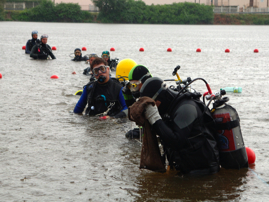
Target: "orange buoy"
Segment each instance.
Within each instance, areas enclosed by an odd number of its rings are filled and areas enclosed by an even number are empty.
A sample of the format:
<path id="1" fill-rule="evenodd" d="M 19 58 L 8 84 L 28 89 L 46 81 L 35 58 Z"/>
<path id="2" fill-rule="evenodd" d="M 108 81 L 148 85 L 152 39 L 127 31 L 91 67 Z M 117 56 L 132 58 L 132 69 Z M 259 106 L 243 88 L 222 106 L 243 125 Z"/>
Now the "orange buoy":
<path id="1" fill-rule="evenodd" d="M 144 52 L 144 48 L 141 47 L 139 50 L 140 52 Z"/>
<path id="2" fill-rule="evenodd" d="M 82 47 L 82 51 L 86 51 L 88 49 L 86 47 Z"/>
<path id="3" fill-rule="evenodd" d="M 60 78 L 56 75 L 53 75 L 52 74 L 51 79 L 57 79 Z"/>
<path id="4" fill-rule="evenodd" d="M 56 50 L 58 49 L 54 46 L 52 46 L 52 50 Z"/>
<path id="5" fill-rule="evenodd" d="M 22 45 L 22 50 L 25 50 L 26 48 L 25 44 L 23 47 Z"/>
<path id="6" fill-rule="evenodd" d="M 73 73 L 72 71 L 72 74 L 76 74 L 75 70 Z"/>
<path id="7" fill-rule="evenodd" d="M 229 53 L 231 51 L 229 49 L 225 49 L 225 53 Z"/>
<path id="8" fill-rule="evenodd" d="M 109 51 L 115 51 L 115 48 L 113 47 L 109 49 L 111 50 Z"/>
<path id="9" fill-rule="evenodd" d="M 254 53 L 258 53 L 260 51 L 258 49 L 254 49 Z"/>
<path id="10" fill-rule="evenodd" d="M 201 49 L 199 48 L 195 51 L 197 52 L 201 52 Z"/>
<path id="11" fill-rule="evenodd" d="M 169 48 L 168 47 L 167 52 L 172 52 L 172 50 L 173 49 Z"/>
<path id="12" fill-rule="evenodd" d="M 2 78 L 2 74 L 0 72 L 0 80 Z"/>

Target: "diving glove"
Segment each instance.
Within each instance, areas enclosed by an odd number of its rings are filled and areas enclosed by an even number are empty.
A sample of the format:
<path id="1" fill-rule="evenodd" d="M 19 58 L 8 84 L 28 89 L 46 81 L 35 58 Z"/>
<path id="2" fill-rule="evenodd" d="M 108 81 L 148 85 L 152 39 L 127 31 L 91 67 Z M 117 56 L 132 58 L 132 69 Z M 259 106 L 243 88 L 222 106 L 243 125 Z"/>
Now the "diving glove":
<path id="1" fill-rule="evenodd" d="M 156 105 L 152 106 L 152 104 L 148 104 L 148 106 L 144 109 L 146 110 L 145 113 L 145 117 L 149 122 L 152 125 L 157 121 L 161 119 L 161 117 L 158 111 L 158 109 Z"/>

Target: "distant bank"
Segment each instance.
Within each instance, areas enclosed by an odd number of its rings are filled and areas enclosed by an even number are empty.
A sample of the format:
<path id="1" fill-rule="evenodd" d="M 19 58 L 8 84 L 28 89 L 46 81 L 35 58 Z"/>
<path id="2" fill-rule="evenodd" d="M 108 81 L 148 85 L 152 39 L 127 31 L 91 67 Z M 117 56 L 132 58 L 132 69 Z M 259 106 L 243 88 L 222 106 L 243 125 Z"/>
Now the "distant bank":
<path id="1" fill-rule="evenodd" d="M 142 1 L 138 1 L 130 0 L 126 1 L 124 7 L 117 5 L 114 7 L 109 8 L 96 5 L 100 11 L 99 13 L 91 13 L 87 11 L 82 11 L 78 4 L 66 3 L 55 4 L 49 0 L 42 0 L 40 4 L 33 8 L 20 11 L 6 11 L 2 16 L 2 20 L 13 21 L 29 21 L 52 22 L 81 22 L 88 23 L 92 22 L 103 23 L 117 23 L 140 24 L 203 24 L 226 25 L 269 25 L 269 15 L 257 14 L 213 14 L 213 6 L 209 6 L 191 3 L 176 3 L 168 5 L 147 5 Z"/>

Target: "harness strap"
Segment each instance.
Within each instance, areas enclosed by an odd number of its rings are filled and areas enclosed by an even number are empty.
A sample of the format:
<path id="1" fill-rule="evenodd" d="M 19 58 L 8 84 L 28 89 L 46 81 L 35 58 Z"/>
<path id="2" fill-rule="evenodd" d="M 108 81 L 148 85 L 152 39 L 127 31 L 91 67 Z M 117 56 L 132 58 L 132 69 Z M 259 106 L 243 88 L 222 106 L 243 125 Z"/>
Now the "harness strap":
<path id="1" fill-rule="evenodd" d="M 233 120 L 235 121 L 231 121 L 224 123 L 215 123 L 215 126 L 217 130 L 230 130 L 238 126 L 239 126 L 239 120 Z"/>

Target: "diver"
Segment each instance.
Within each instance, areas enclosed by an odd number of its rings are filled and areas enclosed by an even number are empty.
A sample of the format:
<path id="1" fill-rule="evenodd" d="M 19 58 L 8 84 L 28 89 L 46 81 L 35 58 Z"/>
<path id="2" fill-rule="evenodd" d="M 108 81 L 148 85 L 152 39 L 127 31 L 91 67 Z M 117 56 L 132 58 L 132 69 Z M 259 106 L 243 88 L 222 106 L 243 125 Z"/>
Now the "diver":
<path id="1" fill-rule="evenodd" d="M 147 79 L 152 77 L 149 71 L 145 66 L 141 65 L 135 65 L 130 71 L 128 77 L 129 82 L 123 89 L 123 93 L 125 101 L 128 107 L 131 106 L 140 95 L 140 90 L 143 84 Z"/>
<path id="2" fill-rule="evenodd" d="M 97 54 L 93 53 L 89 55 L 89 59 L 87 60 L 90 65 L 90 66 L 84 69 L 83 74 L 86 75 L 93 77 L 92 78 L 93 81 L 94 79 L 94 77 L 91 70 L 91 66 L 93 61 L 97 58 L 98 58 Z"/>
<path id="3" fill-rule="evenodd" d="M 115 70 L 117 66 L 119 58 L 118 60 L 118 58 L 112 59 L 110 61 L 110 52 L 108 51 L 103 51 L 101 57 L 108 63 L 108 67 L 109 66 L 111 70 Z"/>
<path id="4" fill-rule="evenodd" d="M 77 48 L 74 50 L 74 53 L 75 57 L 71 60 L 74 61 L 87 61 L 88 59 L 88 57 L 86 56 L 82 57 L 81 49 Z"/>
<path id="5" fill-rule="evenodd" d="M 145 66 L 141 65 L 135 65 L 130 71 L 128 77 L 129 82 L 122 90 L 124 97 L 126 103 L 128 107 L 132 105 L 140 95 L 140 90 L 144 82 L 148 79 L 152 77 L 152 76 L 149 71 Z M 133 139 L 138 139 L 140 136 L 139 128 L 135 128 L 133 129 L 128 131 L 125 135 L 126 138 Z M 126 115 L 128 114 L 128 110 L 129 109 L 125 110 Z"/>
<path id="6" fill-rule="evenodd" d="M 84 87 L 83 92 L 79 100 L 74 109 L 74 113 L 81 114 L 84 110 L 87 104 L 86 115 L 95 116 L 95 115 L 102 116 L 108 116 L 116 118 L 121 118 L 126 117 L 125 113 L 122 111 L 127 109 L 122 92 L 122 88 L 121 84 L 111 79 L 109 75 L 110 69 L 107 65 L 107 62 L 101 58 L 97 58 L 92 62 L 91 69 L 95 77 L 96 81 L 91 81 Z"/>
<path id="7" fill-rule="evenodd" d="M 47 43 L 48 36 L 47 34 L 43 34 L 41 37 L 41 42 L 40 44 L 36 44 L 32 49 L 30 54 L 30 58 L 31 57 L 35 59 L 41 59 L 45 60 L 49 58 L 50 55 L 51 59 L 56 59 L 56 58 L 52 52 L 51 48 Z"/>
<path id="8" fill-rule="evenodd" d="M 205 124 L 206 116 L 211 116 L 209 111 L 203 102 L 200 101 L 200 94 L 187 92 L 181 94 L 167 87 L 163 80 L 156 77 L 153 77 L 145 81 L 145 82 L 140 90 L 140 97 L 147 97 L 151 98 L 155 101 L 155 105 L 150 104 L 146 105 L 144 113 L 145 117 L 149 122 L 152 128 L 160 138 L 167 158 L 170 166 L 175 168 L 183 174 L 200 175 L 217 173 L 220 169 L 219 162 L 219 151 L 217 147 L 217 143 L 212 133 Z"/>
<path id="9" fill-rule="evenodd" d="M 26 52 L 26 54 L 30 54 L 33 47 L 35 45 L 40 43 L 40 41 L 41 40 L 37 39 L 38 35 L 38 31 L 32 31 L 32 39 L 29 39 L 26 44 L 25 54 Z"/>

